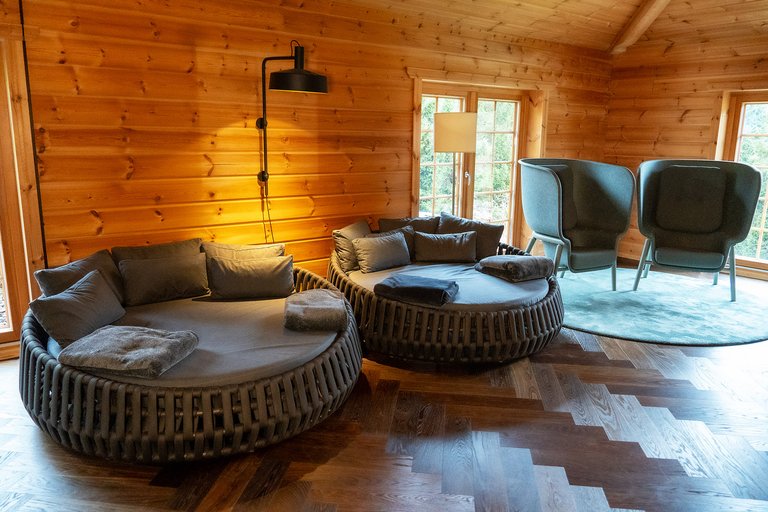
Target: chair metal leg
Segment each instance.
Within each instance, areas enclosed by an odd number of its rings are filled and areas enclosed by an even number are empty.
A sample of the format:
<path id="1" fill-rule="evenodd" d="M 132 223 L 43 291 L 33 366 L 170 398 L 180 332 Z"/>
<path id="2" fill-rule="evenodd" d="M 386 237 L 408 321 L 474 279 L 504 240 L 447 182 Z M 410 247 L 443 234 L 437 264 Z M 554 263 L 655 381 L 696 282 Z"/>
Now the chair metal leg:
<path id="1" fill-rule="evenodd" d="M 650 239 L 646 239 L 644 243 L 634 283 L 633 287 L 633 291 L 636 291 L 639 283 L 640 278 L 644 271 L 644 269 L 647 274 L 646 261 L 650 245 Z"/>
<path id="2" fill-rule="evenodd" d="M 611 268 L 612 291 L 616 291 L 617 270 L 617 266 L 615 261 Z"/>
<path id="3" fill-rule="evenodd" d="M 525 250 L 526 253 L 531 253 L 531 251 L 533 248 L 537 240 L 535 237 L 531 237 Z"/>
<path id="4" fill-rule="evenodd" d="M 734 302 L 736 301 L 736 292 L 735 288 L 736 282 L 735 253 L 734 248 L 732 245 L 729 252 L 730 279 L 731 301 Z"/>
<path id="5" fill-rule="evenodd" d="M 562 254 L 563 246 L 561 245 L 557 245 L 555 252 L 554 263 L 555 273 L 559 267 L 560 259 Z"/>
<path id="6" fill-rule="evenodd" d="M 713 286 L 718 284 L 718 280 L 719 272 L 715 272 L 713 275 Z"/>
<path id="7" fill-rule="evenodd" d="M 560 274 L 560 278 L 564 278 L 565 272 L 567 270 L 563 269 Z"/>

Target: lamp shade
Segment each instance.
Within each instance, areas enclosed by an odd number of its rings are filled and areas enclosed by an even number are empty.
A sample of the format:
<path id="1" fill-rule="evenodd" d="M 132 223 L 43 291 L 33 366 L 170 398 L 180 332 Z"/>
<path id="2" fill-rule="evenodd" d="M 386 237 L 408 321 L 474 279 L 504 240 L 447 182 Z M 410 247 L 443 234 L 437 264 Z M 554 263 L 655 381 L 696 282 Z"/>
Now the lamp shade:
<path id="1" fill-rule="evenodd" d="M 451 112 L 449 113 L 435 113 L 434 118 L 434 151 L 439 152 L 457 152 L 474 153 L 476 150 L 476 136 L 477 114 L 473 112 Z"/>
<path id="2" fill-rule="evenodd" d="M 294 69 L 285 70 L 272 72 L 270 76 L 269 89 L 274 90 L 291 91 L 317 93 L 328 93 L 327 77 L 307 70 L 294 68 Z"/>

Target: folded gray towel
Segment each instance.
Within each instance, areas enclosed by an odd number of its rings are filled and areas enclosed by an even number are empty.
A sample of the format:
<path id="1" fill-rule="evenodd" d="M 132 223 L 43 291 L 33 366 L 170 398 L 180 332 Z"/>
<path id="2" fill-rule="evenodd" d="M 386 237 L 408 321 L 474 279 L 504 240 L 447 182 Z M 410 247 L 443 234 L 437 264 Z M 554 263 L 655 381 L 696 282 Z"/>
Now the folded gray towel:
<path id="1" fill-rule="evenodd" d="M 343 295 L 338 291 L 327 289 L 310 289 L 288 296 L 285 302 L 285 327 L 292 330 L 301 331 L 339 331 L 347 327 L 347 311 Z"/>
<path id="2" fill-rule="evenodd" d="M 459 287 L 455 281 L 445 280 L 419 276 L 398 274 L 386 278 L 374 286 L 374 293 L 386 298 L 419 305 L 440 306 L 453 300 L 458 293 Z"/>
<path id="3" fill-rule="evenodd" d="M 152 378 L 157 377 L 183 359 L 195 349 L 198 343 L 198 336 L 192 331 L 166 331 L 137 326 L 121 326 L 107 325 L 63 348 L 58 358 L 61 363 L 84 370 L 143 378 Z"/>
<path id="4" fill-rule="evenodd" d="M 554 273 L 554 264 L 552 260 L 548 258 L 540 256 L 520 255 L 497 255 L 484 258 L 477 263 L 474 268 L 479 271 L 512 282 L 519 282 L 542 278 L 547 278 Z"/>

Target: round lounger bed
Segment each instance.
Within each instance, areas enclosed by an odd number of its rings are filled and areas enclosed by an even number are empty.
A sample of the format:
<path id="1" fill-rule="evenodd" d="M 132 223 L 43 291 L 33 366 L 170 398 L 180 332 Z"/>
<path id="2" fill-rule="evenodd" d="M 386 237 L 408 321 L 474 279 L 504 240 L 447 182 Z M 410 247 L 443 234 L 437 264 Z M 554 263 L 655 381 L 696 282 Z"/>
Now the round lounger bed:
<path id="1" fill-rule="evenodd" d="M 343 330 L 324 334 L 325 340 L 318 344 L 318 335 L 286 332 L 282 328 L 282 310 L 284 299 L 249 301 L 253 309 L 237 312 L 238 301 L 228 303 L 185 300 L 140 306 L 126 313 L 137 319 L 163 313 L 149 313 L 153 306 L 189 308 L 179 321 L 194 323 L 202 308 L 219 307 L 211 313 L 222 317 L 222 332 L 227 332 L 227 325 L 241 317 L 253 333 L 253 322 L 266 321 L 267 345 L 256 357 L 269 353 L 273 356 L 271 363 L 255 373 L 250 371 L 242 360 L 248 358 L 247 339 L 238 340 L 233 348 L 231 340 L 203 334 L 198 347 L 190 356 L 202 371 L 191 375 L 186 359 L 155 380 L 98 375 L 61 364 L 49 351 L 49 337 L 31 312 L 27 313 L 22 326 L 20 360 L 20 392 L 25 407 L 33 420 L 59 444 L 85 454 L 131 462 L 160 463 L 211 458 L 245 452 L 277 442 L 306 430 L 328 417 L 346 400 L 360 372 L 362 355 L 352 311 L 347 303 L 347 325 Z M 293 269 L 296 292 L 316 288 L 332 288 L 326 280 L 303 269 Z M 216 344 L 230 345 L 225 359 L 218 359 Z M 296 365 L 295 355 L 308 347 L 311 355 Z M 217 377 L 215 368 L 230 368 L 239 364 L 239 368 Z M 284 341 L 289 339 L 288 356 L 280 358 Z M 204 329 L 201 319 L 196 327 Z"/>
<path id="2" fill-rule="evenodd" d="M 437 362 L 484 363 L 505 362 L 529 355 L 541 350 L 559 333 L 563 320 L 563 304 L 556 278 L 541 279 L 512 303 L 503 297 L 489 295 L 486 303 L 474 303 L 465 307 L 460 304 L 447 304 L 441 307 L 411 304 L 382 297 L 373 292 L 373 280 L 363 283 L 361 277 L 343 271 L 337 255 L 333 252 L 329 265 L 329 280 L 347 297 L 353 309 L 364 348 L 370 352 L 396 358 Z M 475 271 L 471 265 L 458 265 L 456 275 L 475 273 L 479 277 L 500 281 L 493 288 L 506 286 L 510 292 L 515 285 Z M 499 255 L 526 255 L 524 251 L 502 243 L 497 250 Z M 474 296 L 483 294 L 482 285 Z"/>

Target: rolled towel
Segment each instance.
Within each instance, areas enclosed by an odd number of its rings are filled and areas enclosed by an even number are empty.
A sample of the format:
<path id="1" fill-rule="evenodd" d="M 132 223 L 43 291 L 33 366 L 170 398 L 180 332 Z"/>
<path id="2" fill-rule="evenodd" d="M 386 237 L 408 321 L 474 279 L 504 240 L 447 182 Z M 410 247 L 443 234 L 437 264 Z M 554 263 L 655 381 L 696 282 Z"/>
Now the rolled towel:
<path id="1" fill-rule="evenodd" d="M 386 298 L 419 305 L 440 306 L 453 300 L 459 291 L 459 285 L 454 281 L 410 275 L 402 275 L 398 274 L 386 278 L 374 286 L 374 293 Z"/>
<path id="2" fill-rule="evenodd" d="M 554 272 L 554 264 L 551 259 L 541 256 L 519 255 L 497 255 L 487 257 L 482 259 L 476 264 L 474 268 L 479 271 L 514 283 L 531 280 L 550 277 Z"/>
<path id="3" fill-rule="evenodd" d="M 198 346 L 198 337 L 193 331 L 167 331 L 138 326 L 121 326 L 107 325 L 65 347 L 61 352 L 58 359 L 61 363 L 81 369 L 95 372 L 144 378 L 154 378 L 160 375 L 189 355 Z"/>
<path id="4" fill-rule="evenodd" d="M 292 330 L 301 331 L 339 331 L 346 328 L 348 322 L 347 317 L 347 311 L 343 295 L 338 291 L 327 289 L 310 289 L 288 296 L 285 302 L 285 327 Z"/>

